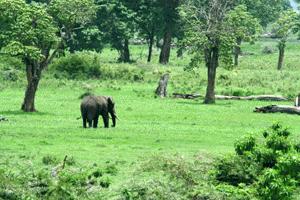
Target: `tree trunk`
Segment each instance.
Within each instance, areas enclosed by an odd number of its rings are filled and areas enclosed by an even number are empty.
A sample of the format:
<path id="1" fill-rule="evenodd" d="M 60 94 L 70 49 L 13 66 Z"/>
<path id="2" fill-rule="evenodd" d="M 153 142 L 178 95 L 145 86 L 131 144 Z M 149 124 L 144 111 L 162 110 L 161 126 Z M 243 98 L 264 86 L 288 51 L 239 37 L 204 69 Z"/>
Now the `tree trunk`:
<path id="1" fill-rule="evenodd" d="M 171 29 L 172 28 L 168 27 L 164 35 L 163 44 L 161 50 L 159 61 L 160 64 L 167 64 L 169 61 L 171 47 L 172 33 Z"/>
<path id="2" fill-rule="evenodd" d="M 129 44 L 129 40 L 127 39 L 125 39 L 124 46 L 124 62 L 130 62 L 130 57 Z"/>
<path id="3" fill-rule="evenodd" d="M 208 69 L 208 82 L 205 99 L 204 102 L 206 104 L 214 104 L 215 102 L 215 86 L 216 70 L 218 66 L 219 56 L 219 47 L 213 47 L 209 49 L 206 49 L 205 52 L 205 57 L 206 65 Z"/>
<path id="4" fill-rule="evenodd" d="M 279 52 L 279 56 L 277 69 L 280 70 L 282 69 L 284 57 L 285 49 L 285 42 L 280 42 L 278 46 Z"/>
<path id="5" fill-rule="evenodd" d="M 236 41 L 236 44 L 234 48 L 234 65 L 237 66 L 239 65 L 239 56 L 241 53 L 241 46 L 240 48 L 242 41 L 239 37 Z"/>
<path id="6" fill-rule="evenodd" d="M 183 57 L 184 47 L 179 47 L 177 51 L 177 58 L 182 58 Z"/>
<path id="7" fill-rule="evenodd" d="M 153 45 L 154 41 L 154 34 L 153 34 L 149 36 L 149 48 L 147 62 L 151 62 L 152 54 Z"/>
<path id="8" fill-rule="evenodd" d="M 126 63 L 130 62 L 130 54 L 129 45 L 129 41 L 130 40 L 126 39 L 124 41 L 124 45 L 123 43 L 122 48 L 120 51 L 120 56 L 119 60 L 120 62 L 124 62 Z"/>
<path id="9" fill-rule="evenodd" d="M 27 81 L 28 83 L 23 103 L 21 109 L 26 112 L 34 112 L 36 111 L 35 106 L 35 95 L 37 90 L 41 75 L 41 68 L 38 63 L 31 62 L 27 61 L 26 63 L 26 67 Z"/>

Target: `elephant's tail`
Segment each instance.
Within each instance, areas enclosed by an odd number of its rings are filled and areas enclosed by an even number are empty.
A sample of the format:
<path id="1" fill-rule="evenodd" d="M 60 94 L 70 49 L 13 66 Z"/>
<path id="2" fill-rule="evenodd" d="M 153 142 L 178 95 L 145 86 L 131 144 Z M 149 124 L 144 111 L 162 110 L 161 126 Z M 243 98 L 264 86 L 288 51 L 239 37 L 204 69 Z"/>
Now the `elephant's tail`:
<path id="1" fill-rule="evenodd" d="M 81 116 L 79 117 L 77 117 L 76 120 L 79 120 L 83 117 Z"/>

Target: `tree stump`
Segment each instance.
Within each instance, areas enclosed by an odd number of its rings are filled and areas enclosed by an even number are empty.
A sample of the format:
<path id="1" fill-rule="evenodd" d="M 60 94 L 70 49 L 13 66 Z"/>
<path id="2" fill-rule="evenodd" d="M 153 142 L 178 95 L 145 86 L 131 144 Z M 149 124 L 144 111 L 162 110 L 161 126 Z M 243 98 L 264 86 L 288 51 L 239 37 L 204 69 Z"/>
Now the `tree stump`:
<path id="1" fill-rule="evenodd" d="M 163 98 L 167 96 L 167 89 L 169 77 L 169 74 L 164 74 L 160 79 L 158 85 L 157 90 L 156 88 L 155 94 L 160 97 Z"/>

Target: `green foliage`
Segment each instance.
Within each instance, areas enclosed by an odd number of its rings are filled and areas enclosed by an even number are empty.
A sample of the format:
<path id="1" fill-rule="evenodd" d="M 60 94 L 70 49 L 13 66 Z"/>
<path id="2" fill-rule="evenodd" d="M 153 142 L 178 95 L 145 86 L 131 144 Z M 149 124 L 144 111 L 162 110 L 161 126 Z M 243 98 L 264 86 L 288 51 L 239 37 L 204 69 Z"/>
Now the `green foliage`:
<path id="1" fill-rule="evenodd" d="M 235 38 L 242 41 L 251 42 L 255 41 L 261 32 L 262 29 L 260 25 L 258 20 L 252 16 L 248 11 L 247 13 L 247 7 L 243 5 L 238 5 L 240 6 L 237 6 L 227 14 L 227 25 L 229 29 L 232 29 Z"/>
<path id="2" fill-rule="evenodd" d="M 229 156 L 223 157 L 216 161 L 215 166 L 215 176 L 218 181 L 227 183 L 232 185 L 237 186 L 240 184 L 251 184 L 255 182 L 257 178 L 257 174 L 259 173 L 260 167 L 257 163 L 255 163 L 252 157 L 247 155 L 233 156 Z"/>
<path id="3" fill-rule="evenodd" d="M 1 23 L 6 24 L 0 28 L 0 33 L 2 52 L 12 55 L 30 59 L 39 60 L 45 59 L 45 55 L 41 51 L 42 47 L 54 45 L 58 39 L 56 35 L 57 29 L 55 25 L 52 17 L 48 14 L 45 6 L 38 4 L 27 4 L 21 0 L 0 0 L 0 7 L 1 13 L 0 15 Z"/>
<path id="4" fill-rule="evenodd" d="M 276 169 L 266 169 L 263 174 L 259 179 L 257 185 L 257 192 L 260 198 L 264 200 L 271 200 L 275 199 L 286 200 L 291 199 L 291 197 L 295 189 L 294 185 L 294 181 L 288 177 L 281 176 Z"/>
<path id="5" fill-rule="evenodd" d="M 280 38 L 281 42 L 282 40 L 286 41 L 288 36 L 293 32 L 296 27 L 297 14 L 295 11 L 291 10 L 287 10 L 287 11 L 282 12 L 276 22 L 273 24 L 272 31 L 275 35 L 276 38 Z"/>
<path id="6" fill-rule="evenodd" d="M 262 50 L 262 53 L 265 54 L 271 54 L 275 52 L 275 49 L 273 47 L 269 46 L 264 46 Z"/>
<path id="7" fill-rule="evenodd" d="M 110 175 L 104 172 L 104 170 L 99 168 L 83 166 L 81 167 L 75 166 L 71 167 L 68 163 L 63 170 L 60 165 L 53 168 L 43 167 L 36 167 L 28 166 L 25 164 L 16 168 L 11 169 L 5 168 L 0 168 L 0 198 L 7 199 L 43 199 L 47 200 L 56 199 L 61 200 L 84 199 L 88 197 L 88 195 L 94 195 L 99 194 L 103 190 L 110 187 L 111 181 Z M 48 162 L 53 159 L 48 155 L 43 157 L 43 161 Z M 46 164 L 53 164 L 52 162 Z"/>
<path id="8" fill-rule="evenodd" d="M 50 69 L 54 70 L 54 74 L 56 78 L 81 79 L 79 78 L 87 79 L 94 78 L 98 78 L 101 76 L 100 65 L 100 61 L 98 55 L 96 54 L 85 52 L 80 53 L 70 54 L 69 54 L 56 60 L 51 64 Z"/>
<path id="9" fill-rule="evenodd" d="M 255 142 L 255 138 L 251 136 L 243 139 L 235 144 L 236 154 L 229 157 L 222 158 L 215 164 L 215 176 L 218 181 L 227 183 L 231 185 L 237 186 L 241 184 L 249 184 L 251 188 L 256 188 L 256 192 L 259 198 L 264 199 L 290 199 L 295 190 L 295 184 L 299 184 L 300 178 L 299 174 L 300 166 L 300 161 L 299 156 L 289 138 L 291 133 L 285 128 L 283 126 L 277 123 L 262 133 L 265 139 L 264 143 L 259 143 Z"/>
<path id="10" fill-rule="evenodd" d="M 59 163 L 59 161 L 57 157 L 49 154 L 50 155 L 43 156 L 42 160 L 43 164 L 48 165 L 55 165 Z"/>
<path id="11" fill-rule="evenodd" d="M 245 153 L 253 151 L 255 147 L 256 143 L 256 139 L 252 136 L 248 136 L 248 137 L 243 138 L 235 143 L 234 145 L 235 147 L 235 152 L 239 155 L 244 155 Z"/>
<path id="12" fill-rule="evenodd" d="M 263 27 L 265 27 L 271 22 L 275 21 L 278 17 L 280 13 L 287 9 L 290 5 L 288 1 L 286 0 L 275 0 L 277 1 L 271 0 L 240 0 L 236 2 L 238 3 L 236 4 L 241 4 L 246 5 L 248 12 L 250 12 L 255 18 L 259 19 L 260 22 Z"/>

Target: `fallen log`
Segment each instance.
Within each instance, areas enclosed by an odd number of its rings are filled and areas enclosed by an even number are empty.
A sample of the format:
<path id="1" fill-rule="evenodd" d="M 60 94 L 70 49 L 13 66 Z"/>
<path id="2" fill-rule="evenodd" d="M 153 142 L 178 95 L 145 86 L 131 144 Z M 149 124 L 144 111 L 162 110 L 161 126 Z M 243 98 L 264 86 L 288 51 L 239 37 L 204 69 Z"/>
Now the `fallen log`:
<path id="1" fill-rule="evenodd" d="M 295 114 L 300 115 L 300 107 L 293 106 L 281 105 L 271 105 L 267 106 L 261 107 L 256 107 L 254 111 L 254 112 L 263 113 L 280 113 Z"/>
<path id="2" fill-rule="evenodd" d="M 198 94 L 187 94 L 173 93 L 173 97 L 176 98 L 191 99 L 199 98 L 200 97 L 204 97 L 202 95 Z"/>
<path id="3" fill-rule="evenodd" d="M 228 96 L 220 95 L 216 95 L 216 99 L 223 100 L 251 100 L 268 101 L 287 101 L 288 99 L 284 97 L 280 96 L 270 95 L 260 95 L 244 96 Z"/>
<path id="4" fill-rule="evenodd" d="M 233 96 L 219 95 L 215 95 L 215 99 L 220 100 L 250 100 L 267 101 L 287 101 L 288 99 L 284 97 L 280 96 L 270 95 L 262 95 L 244 96 Z M 173 97 L 175 98 L 192 99 L 203 97 L 202 95 L 198 94 L 189 94 L 173 93 Z"/>
<path id="5" fill-rule="evenodd" d="M 2 116 L 0 116 L 0 122 L 3 121 L 8 121 L 8 119 L 6 117 Z"/>

